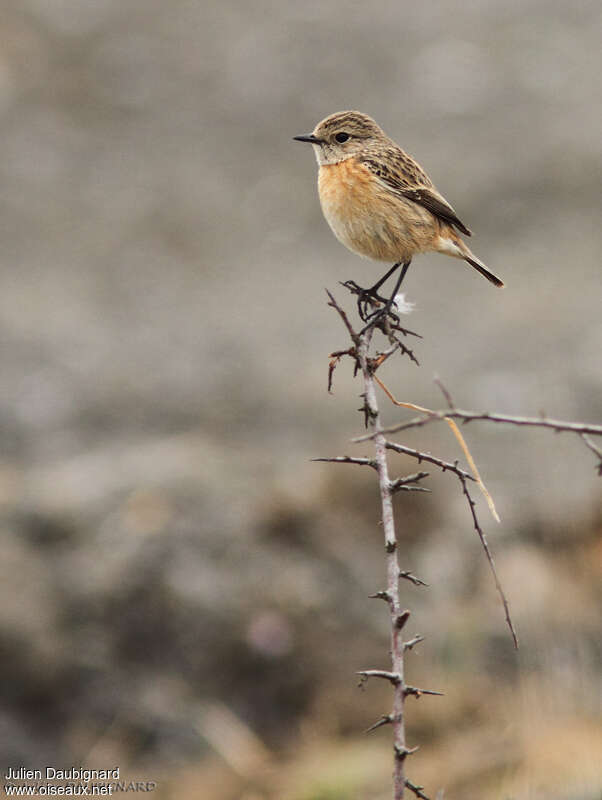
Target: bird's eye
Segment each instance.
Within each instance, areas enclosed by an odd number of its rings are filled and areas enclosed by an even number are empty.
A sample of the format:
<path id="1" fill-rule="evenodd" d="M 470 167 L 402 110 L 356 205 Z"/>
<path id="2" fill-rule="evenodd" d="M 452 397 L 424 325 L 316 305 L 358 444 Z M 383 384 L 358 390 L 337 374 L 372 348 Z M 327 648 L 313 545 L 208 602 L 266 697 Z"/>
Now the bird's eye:
<path id="1" fill-rule="evenodd" d="M 335 135 L 335 140 L 339 143 L 343 143 L 347 141 L 350 137 L 348 133 L 344 132 L 340 132 Z"/>

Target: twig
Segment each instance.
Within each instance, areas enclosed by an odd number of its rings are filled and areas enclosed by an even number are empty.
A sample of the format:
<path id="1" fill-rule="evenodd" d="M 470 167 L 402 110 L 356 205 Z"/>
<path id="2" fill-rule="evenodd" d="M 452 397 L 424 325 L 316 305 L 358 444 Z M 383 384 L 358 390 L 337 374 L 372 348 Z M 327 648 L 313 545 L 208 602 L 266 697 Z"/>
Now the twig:
<path id="1" fill-rule="evenodd" d="M 450 409 L 453 409 L 455 404 L 453 402 L 451 395 L 440 379 L 436 375 L 434 379 L 435 384 L 439 387 L 444 397 L 447 402 Z"/>
<path id="2" fill-rule="evenodd" d="M 376 470 L 376 463 L 373 459 L 344 456 L 340 456 L 338 457 L 322 457 L 310 459 L 313 462 L 321 462 L 340 463 L 361 465 L 365 466 L 369 466 Z"/>
<path id="3" fill-rule="evenodd" d="M 581 433 L 580 435 L 582 439 L 588 448 L 596 455 L 599 460 L 599 462 L 596 468 L 598 475 L 602 475 L 602 450 L 595 445 L 591 440 L 586 433 Z"/>
<path id="4" fill-rule="evenodd" d="M 336 351 L 330 354 L 330 359 L 328 373 L 328 392 L 332 393 L 332 384 L 335 370 L 343 356 L 347 355 L 355 359 L 355 348 L 349 348 L 346 350 L 340 351 Z"/>
<path id="5" fill-rule="evenodd" d="M 431 490 L 425 487 L 415 485 L 418 481 L 430 476 L 429 473 L 423 472 L 419 472 L 414 474 L 400 478 L 390 482 L 390 488 L 391 492 L 395 493 L 400 490 L 430 492 Z"/>
<path id="6" fill-rule="evenodd" d="M 359 345 L 359 337 L 351 325 L 346 313 L 338 304 L 329 290 L 325 290 L 329 298 L 329 306 L 334 308 L 339 314 L 355 346 Z"/>
<path id="7" fill-rule="evenodd" d="M 461 474 L 467 479 L 473 481 L 477 480 L 468 472 L 459 468 L 457 462 L 449 462 L 431 455 L 431 454 L 422 452 L 391 441 L 387 441 L 386 448 L 399 453 L 408 455 L 417 459 L 420 464 L 423 461 L 433 464 L 441 468 L 443 472 L 450 471 L 456 474 Z"/>
<path id="8" fill-rule="evenodd" d="M 502 586 L 499 580 L 493 557 L 489 547 L 487 539 L 484 532 L 481 527 L 476 512 L 476 504 L 469 493 L 466 480 L 463 476 L 457 475 L 462 485 L 463 493 L 467 500 L 472 517 L 475 529 L 478 535 L 488 560 L 498 593 L 501 599 L 504 609 L 506 621 L 510 630 L 516 650 L 519 648 L 517 635 L 511 618 L 509 605 Z"/>
<path id="9" fill-rule="evenodd" d="M 400 348 L 400 343 L 396 338 L 392 345 L 388 350 L 381 352 L 377 352 L 374 360 L 373 361 L 375 368 L 378 368 Z"/>
<path id="10" fill-rule="evenodd" d="M 395 340 L 397 344 L 397 348 L 401 351 L 402 355 L 407 355 L 413 363 L 414 363 L 418 366 L 420 366 L 419 362 L 413 351 L 398 338 L 392 334 L 388 334 Z M 401 330 L 401 329 L 394 327 L 393 330 Z"/>
<path id="11" fill-rule="evenodd" d="M 429 797 L 425 794 L 424 794 L 422 790 L 424 787 L 413 784 L 409 779 L 405 779 L 405 785 L 408 789 L 414 793 L 416 797 L 420 798 L 420 800 L 429 800 Z"/>
<path id="12" fill-rule="evenodd" d="M 443 420 L 447 417 L 460 420 L 465 423 L 481 420 L 517 426 L 525 426 L 547 428 L 558 432 L 567 432 L 602 436 L 602 425 L 563 421 L 545 417 L 528 417 L 504 415 L 496 413 L 467 411 L 459 409 L 429 411 L 427 416 L 417 417 L 406 422 L 382 429 L 380 433 L 385 434 L 395 433 L 413 428 L 424 426 L 432 422 Z M 353 439 L 354 442 L 361 442 L 373 438 L 375 434 L 367 434 Z"/>

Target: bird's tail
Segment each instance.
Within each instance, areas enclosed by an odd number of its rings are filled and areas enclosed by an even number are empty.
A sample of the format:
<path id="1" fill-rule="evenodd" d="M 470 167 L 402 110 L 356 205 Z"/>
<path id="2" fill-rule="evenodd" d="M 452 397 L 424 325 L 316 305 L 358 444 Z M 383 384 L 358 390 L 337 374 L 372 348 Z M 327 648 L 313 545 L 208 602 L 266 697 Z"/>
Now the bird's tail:
<path id="1" fill-rule="evenodd" d="M 486 267 L 482 262 L 472 254 L 464 256 L 464 260 L 473 267 L 493 284 L 498 287 L 503 288 L 505 285 L 503 281 Z"/>
<path id="2" fill-rule="evenodd" d="M 481 260 L 477 258 L 463 241 L 458 236 L 454 236 L 454 243 L 457 249 L 455 256 L 463 259 L 494 285 L 501 288 L 505 286 L 504 282 L 489 269 Z"/>

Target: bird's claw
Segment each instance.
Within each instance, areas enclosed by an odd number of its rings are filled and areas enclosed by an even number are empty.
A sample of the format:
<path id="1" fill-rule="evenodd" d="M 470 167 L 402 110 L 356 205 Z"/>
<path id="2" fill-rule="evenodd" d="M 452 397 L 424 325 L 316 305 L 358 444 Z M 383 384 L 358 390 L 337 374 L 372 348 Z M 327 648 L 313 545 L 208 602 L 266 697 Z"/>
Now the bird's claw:
<path id="1" fill-rule="evenodd" d="M 354 280 L 347 280 L 341 284 L 357 296 L 357 306 L 359 315 L 363 322 L 367 322 L 383 312 L 388 302 L 387 298 L 382 297 L 375 289 L 366 289 L 360 286 Z M 369 310 L 369 306 L 373 309 L 378 306 L 375 310 Z"/>

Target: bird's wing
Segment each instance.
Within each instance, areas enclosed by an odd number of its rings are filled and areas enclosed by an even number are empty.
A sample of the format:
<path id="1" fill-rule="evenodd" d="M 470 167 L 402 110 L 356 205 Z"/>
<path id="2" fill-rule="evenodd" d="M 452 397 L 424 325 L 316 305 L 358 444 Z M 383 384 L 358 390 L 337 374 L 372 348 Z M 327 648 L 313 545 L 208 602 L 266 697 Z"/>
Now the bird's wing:
<path id="1" fill-rule="evenodd" d="M 381 151 L 377 154 L 371 153 L 361 158 L 362 163 L 377 176 L 389 191 L 421 205 L 437 217 L 454 226 L 467 236 L 471 236 L 471 232 L 461 221 L 452 207 L 436 189 L 430 179 L 413 159 L 398 147 L 391 147 Z"/>

